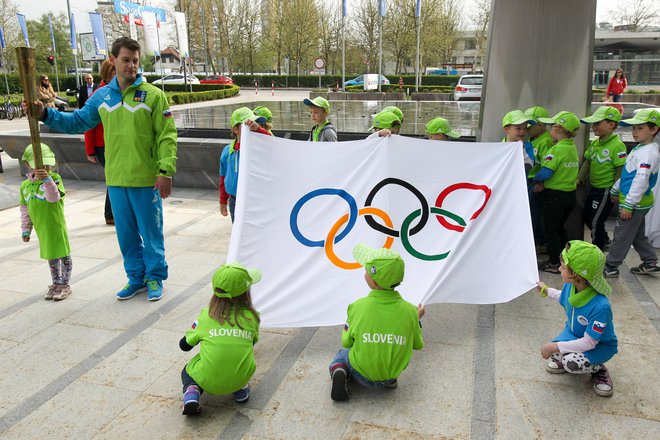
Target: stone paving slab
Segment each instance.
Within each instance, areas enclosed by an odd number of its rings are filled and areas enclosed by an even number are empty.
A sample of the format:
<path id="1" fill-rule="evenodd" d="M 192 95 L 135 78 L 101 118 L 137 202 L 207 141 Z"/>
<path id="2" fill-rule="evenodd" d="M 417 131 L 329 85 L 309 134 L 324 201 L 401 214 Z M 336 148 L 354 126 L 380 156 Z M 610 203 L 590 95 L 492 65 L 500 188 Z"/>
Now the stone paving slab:
<path id="1" fill-rule="evenodd" d="M 262 329 L 260 342 L 254 347 L 258 368 L 251 382 L 253 393 L 247 405 L 237 406 L 230 396 L 202 396 L 203 414 L 198 418 L 181 417 L 181 369 L 197 350 L 186 353 L 178 349 L 178 342 L 210 297 L 210 273 L 225 260 L 232 224 L 218 213 L 217 192 L 176 188 L 164 205 L 166 248 L 170 270 L 163 301 L 148 303 L 143 294 L 124 302 L 115 301 L 114 294 L 126 281 L 113 227 L 103 224 L 104 187 L 86 182 L 66 182 L 68 191 L 65 206 L 74 264 L 71 297 L 59 303 L 41 300 L 50 279 L 47 264 L 39 258 L 36 238 L 26 245 L 20 241 L 17 208 L 0 210 L 0 370 L 0 385 L 7 396 L 0 400 L 0 439 L 58 438 L 105 439 L 161 438 L 184 439 L 284 439 L 571 438 L 655 439 L 660 431 L 660 385 L 654 375 L 660 360 L 660 339 L 657 325 L 660 276 L 635 277 L 626 270 L 639 262 L 631 249 L 620 278 L 613 281 L 612 301 L 621 352 L 608 364 L 615 383 L 615 396 L 605 399 L 593 394 L 591 377 L 546 374 L 538 349 L 561 330 L 565 317 L 557 302 L 541 299 L 534 290 L 506 304 L 487 306 L 451 304 L 430 305 L 423 321 L 426 349 L 415 353 L 396 390 L 369 390 L 354 386 L 351 402 L 337 403 L 329 399 L 330 383 L 327 366 L 340 344 L 341 326 L 313 329 Z M 21 181 L 14 166 L 5 162 L 8 173 L 0 181 L 16 186 Z M 539 278 L 557 288 L 561 283 L 560 276 L 542 273 Z"/>

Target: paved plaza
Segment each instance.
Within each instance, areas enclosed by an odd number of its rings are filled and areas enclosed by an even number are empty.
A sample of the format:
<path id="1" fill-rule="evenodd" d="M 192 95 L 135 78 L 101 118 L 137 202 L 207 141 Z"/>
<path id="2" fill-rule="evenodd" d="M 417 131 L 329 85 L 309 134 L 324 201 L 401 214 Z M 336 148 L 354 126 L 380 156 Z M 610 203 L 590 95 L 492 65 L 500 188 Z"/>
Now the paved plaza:
<path id="1" fill-rule="evenodd" d="M 73 260 L 72 296 L 60 302 L 42 300 L 51 279 L 46 261 L 40 260 L 36 236 L 28 243 L 21 242 L 17 191 L 22 179 L 17 162 L 1 152 L 5 172 L 0 175 L 0 334 L 0 389 L 0 439 L 413 439 L 565 439 L 658 439 L 660 431 L 660 344 L 660 276 L 633 276 L 627 268 L 639 264 L 635 251 L 631 251 L 618 279 L 613 280 L 611 297 L 620 352 L 608 365 L 616 390 L 610 399 L 595 395 L 590 377 L 547 374 L 539 347 L 561 331 L 566 315 L 553 300 L 540 298 L 535 289 L 509 303 L 492 306 L 430 304 L 422 323 L 426 347 L 415 355 L 394 390 L 367 390 L 354 385 L 350 402 L 336 403 L 330 399 L 329 361 L 340 346 L 341 327 L 290 329 L 262 329 L 260 342 L 255 346 L 257 370 L 251 382 L 252 394 L 247 405 L 236 404 L 230 396 L 203 396 L 200 417 L 182 417 L 180 370 L 194 354 L 180 351 L 178 342 L 211 295 L 211 275 L 225 260 L 232 224 L 218 213 L 217 191 L 175 187 L 171 198 L 164 201 L 166 252 L 170 270 L 163 300 L 149 304 L 144 294 L 119 303 L 113 295 L 126 281 L 114 228 L 103 223 L 104 184 L 97 182 L 67 180 L 65 209 Z M 0 121 L 0 130 L 27 129 L 26 121 Z M 560 288 L 561 276 L 541 273 L 541 281 Z M 246 94 L 232 101 L 251 98 Z"/>

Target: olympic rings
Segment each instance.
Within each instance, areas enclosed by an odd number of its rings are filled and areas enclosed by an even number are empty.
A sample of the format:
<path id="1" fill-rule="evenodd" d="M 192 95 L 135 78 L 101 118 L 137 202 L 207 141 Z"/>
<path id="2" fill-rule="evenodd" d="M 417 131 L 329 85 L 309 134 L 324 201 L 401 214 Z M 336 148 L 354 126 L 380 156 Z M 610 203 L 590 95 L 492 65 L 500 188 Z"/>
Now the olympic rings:
<path id="1" fill-rule="evenodd" d="M 365 201 L 365 206 L 371 206 L 372 203 L 375 196 L 380 189 L 386 185 L 391 184 L 399 185 L 411 191 L 417 198 L 420 202 L 422 215 L 418 224 L 410 231 L 410 235 L 416 235 L 426 224 L 429 217 L 429 207 L 427 202 L 422 193 L 416 188 L 408 182 L 394 178 L 386 178 L 374 186 L 374 187 L 368 195 Z M 399 237 L 401 233 L 390 228 L 388 228 L 376 222 L 371 215 L 366 215 L 365 218 L 366 222 L 374 229 L 390 236 L 395 237 Z"/>
<path id="2" fill-rule="evenodd" d="M 324 240 L 314 241 L 310 240 L 303 236 L 298 227 L 298 215 L 300 210 L 305 203 L 313 198 L 322 195 L 337 195 L 343 198 L 349 204 L 350 214 L 348 223 L 345 229 L 336 237 L 334 242 L 337 243 L 345 237 L 355 225 L 358 215 L 357 203 L 353 197 L 345 191 L 340 189 L 326 188 L 322 188 L 310 192 L 303 196 L 293 207 L 290 217 L 290 227 L 293 234 L 303 245 L 310 247 L 324 247 Z"/>
<path id="3" fill-rule="evenodd" d="M 341 226 L 347 222 L 349 215 L 345 214 L 331 228 L 326 238 L 324 247 L 328 258 L 335 266 L 345 269 L 356 269 L 362 266 L 358 263 L 348 263 L 338 258 L 334 252 L 333 245 L 333 238 Z M 392 227 L 393 225 L 392 221 L 388 214 L 378 208 L 370 207 L 366 207 L 359 210 L 359 215 L 364 215 L 365 217 L 370 214 L 376 215 L 382 219 L 388 227 Z M 385 241 L 383 247 L 390 249 L 394 241 L 393 237 L 388 236 Z"/>
<path id="4" fill-rule="evenodd" d="M 428 203 L 421 192 L 408 182 L 395 178 L 386 178 L 377 184 L 369 193 L 365 201 L 365 207 L 358 210 L 357 204 L 354 198 L 344 190 L 332 188 L 323 188 L 311 191 L 300 198 L 293 207 L 290 216 L 290 226 L 292 234 L 302 244 L 308 247 L 320 247 L 324 248 L 327 258 L 336 266 L 343 269 L 356 269 L 360 267 L 359 263 L 352 263 L 341 260 L 334 251 L 334 245 L 340 242 L 354 227 L 359 216 L 364 216 L 366 222 L 372 229 L 384 233 L 387 237 L 383 246 L 390 249 L 393 244 L 394 237 L 400 237 L 403 246 L 410 255 L 423 261 L 437 261 L 447 258 L 451 251 L 435 254 L 425 254 L 415 249 L 410 242 L 410 236 L 415 235 L 426 225 L 430 214 L 434 214 L 441 225 L 448 230 L 463 233 L 468 223 L 464 218 L 442 207 L 443 202 L 453 192 L 461 189 L 482 191 L 485 197 L 483 203 L 472 215 L 468 221 L 475 220 L 484 210 L 492 194 L 492 190 L 485 185 L 480 185 L 464 182 L 453 184 L 441 191 L 436 200 L 435 205 L 429 208 Z M 298 216 L 304 204 L 310 200 L 321 195 L 336 195 L 345 200 L 349 208 L 349 213 L 342 216 L 331 228 L 324 240 L 311 240 L 302 235 L 298 226 Z M 421 208 L 412 212 L 403 220 L 400 231 L 393 230 L 393 221 L 385 211 L 371 206 L 378 191 L 388 184 L 395 184 L 410 190 L 420 202 Z M 372 216 L 380 217 L 385 224 L 378 223 Z M 412 223 L 420 216 L 419 222 L 411 228 Z M 449 223 L 448 218 L 456 223 Z"/>
<path id="5" fill-rule="evenodd" d="M 447 195 L 459 189 L 482 190 L 485 194 L 484 202 L 478 210 L 474 212 L 472 216 L 469 220 L 474 220 L 480 215 L 490 198 L 492 191 L 490 188 L 484 185 L 477 185 L 463 182 L 451 185 L 441 192 L 436 200 L 435 206 L 441 207 Z M 450 223 L 444 218 L 439 216 L 436 216 L 441 225 L 448 229 L 462 233 L 465 228 L 465 222 L 457 226 Z"/>

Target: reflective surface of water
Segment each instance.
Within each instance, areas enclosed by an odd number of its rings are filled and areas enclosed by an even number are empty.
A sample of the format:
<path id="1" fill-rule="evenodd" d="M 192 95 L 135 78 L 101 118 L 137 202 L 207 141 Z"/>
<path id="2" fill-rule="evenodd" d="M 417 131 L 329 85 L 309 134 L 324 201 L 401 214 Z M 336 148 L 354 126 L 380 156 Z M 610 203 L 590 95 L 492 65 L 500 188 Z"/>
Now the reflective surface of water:
<path id="1" fill-rule="evenodd" d="M 368 134 L 372 121 L 372 116 L 387 106 L 396 104 L 405 114 L 401 134 L 424 134 L 425 126 L 428 121 L 439 116 L 447 119 L 455 130 L 463 136 L 475 136 L 479 119 L 480 102 L 428 101 L 332 101 L 332 112 L 329 119 L 340 132 L 363 133 Z M 231 114 L 235 109 L 247 105 L 243 103 L 231 104 L 173 111 L 177 128 L 228 128 Z M 307 131 L 313 126 L 307 107 L 300 101 L 256 101 L 247 104 L 252 108 L 259 106 L 267 106 L 273 114 L 273 129 Z M 624 118 L 633 117 L 633 111 L 647 105 L 635 103 L 627 103 L 622 106 L 624 110 Z M 617 131 L 624 141 L 633 141 L 629 127 L 620 127 Z M 591 110 L 594 111 L 603 104 L 594 103 Z"/>

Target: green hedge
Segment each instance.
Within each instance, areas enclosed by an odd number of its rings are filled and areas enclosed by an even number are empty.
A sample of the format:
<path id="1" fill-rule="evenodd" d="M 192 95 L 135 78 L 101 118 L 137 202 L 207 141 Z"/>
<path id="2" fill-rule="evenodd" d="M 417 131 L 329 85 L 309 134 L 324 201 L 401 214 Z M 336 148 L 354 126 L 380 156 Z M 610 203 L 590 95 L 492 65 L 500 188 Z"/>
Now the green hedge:
<path id="1" fill-rule="evenodd" d="M 192 92 L 202 92 L 218 90 L 228 90 L 237 86 L 229 84 L 192 84 Z M 170 85 L 165 85 L 165 91 L 170 92 L 187 92 L 189 93 L 191 85 L 175 84 L 177 85 L 172 84 Z M 154 86 L 160 88 L 160 84 L 154 84 Z"/>
<path id="2" fill-rule="evenodd" d="M 256 78 L 260 88 L 270 88 L 273 80 L 276 87 L 284 87 L 287 83 L 287 75 L 233 75 L 231 77 L 235 84 L 244 87 L 254 87 L 254 82 Z M 295 87 L 317 88 L 319 84 L 319 75 L 288 75 L 288 87 Z M 459 76 L 453 75 L 422 75 L 422 84 L 427 85 L 435 85 L 454 86 L 458 81 Z M 342 86 L 341 75 L 321 75 L 321 83 L 323 87 L 331 87 L 337 85 Z M 403 75 L 404 82 L 407 84 L 415 84 L 415 75 Z M 398 84 L 399 75 L 385 75 L 392 85 Z M 360 75 L 346 75 L 347 81 Z"/>
<path id="3" fill-rule="evenodd" d="M 450 93 L 454 91 L 454 86 L 436 85 L 422 85 L 418 87 L 420 92 L 427 92 Z M 415 91 L 415 84 L 404 84 L 403 89 L 404 90 L 400 90 L 398 84 L 391 84 L 387 85 L 381 85 L 381 91 L 386 92 L 397 92 L 401 91 L 406 92 L 407 88 L 411 92 Z M 364 90 L 362 84 L 357 86 L 350 86 L 346 87 L 346 92 L 363 92 Z"/>
<path id="4" fill-rule="evenodd" d="M 229 87 L 223 87 L 223 89 L 219 89 L 197 92 L 186 92 L 171 94 L 170 101 L 171 104 L 183 104 L 195 102 L 205 101 L 228 98 L 236 95 L 240 92 L 240 87 L 233 85 L 229 85 Z"/>

